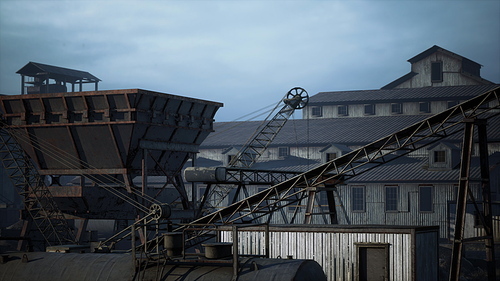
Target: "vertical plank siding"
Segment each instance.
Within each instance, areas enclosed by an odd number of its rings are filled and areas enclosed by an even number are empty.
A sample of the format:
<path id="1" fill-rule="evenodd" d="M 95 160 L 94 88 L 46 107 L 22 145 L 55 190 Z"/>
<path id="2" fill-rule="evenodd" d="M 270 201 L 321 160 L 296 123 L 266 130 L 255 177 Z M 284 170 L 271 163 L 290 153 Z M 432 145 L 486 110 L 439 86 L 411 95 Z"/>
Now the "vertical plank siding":
<path id="1" fill-rule="evenodd" d="M 352 212 L 352 205 L 351 186 L 363 186 L 363 182 L 350 185 L 346 185 L 338 189 L 343 204 L 347 212 L 345 214 L 337 205 L 338 220 L 341 225 L 348 224 L 348 220 L 353 225 L 373 224 L 380 225 L 412 225 L 427 226 L 438 225 L 440 228 L 440 238 L 449 239 L 453 236 L 454 212 L 457 186 L 454 184 L 432 184 L 433 188 L 433 210 L 430 212 L 419 212 L 419 183 L 399 183 L 395 184 L 399 187 L 398 202 L 398 211 L 385 211 L 385 185 L 378 183 L 368 183 L 365 185 L 365 196 L 366 200 L 364 212 Z M 476 237 L 483 232 L 483 228 L 474 227 L 474 211 L 471 206 L 468 210 L 465 233 L 465 237 Z M 481 198 L 480 184 L 476 183 L 471 183 L 471 190 L 475 198 Z M 495 239 L 499 241 L 500 233 L 500 222 L 494 219 L 494 229 Z"/>
<path id="2" fill-rule="evenodd" d="M 271 227 L 269 235 L 270 243 L 270 258 L 286 258 L 291 255 L 294 259 L 312 259 L 318 262 L 323 268 L 328 280 L 349 281 L 356 281 L 357 243 L 389 244 L 389 280 L 437 280 L 438 276 L 437 268 L 438 262 L 438 231 L 436 227 L 421 231 L 416 228 L 401 228 L 393 229 L 372 227 L 347 229 L 328 227 L 317 228 L 313 225 L 303 226 Z M 238 234 L 239 244 L 238 254 L 244 254 L 265 255 L 265 247 L 264 232 L 260 230 L 249 230 L 241 229 Z M 233 242 L 232 231 L 221 231 L 221 242 Z M 424 269 L 429 272 L 418 275 L 417 273 Z"/>

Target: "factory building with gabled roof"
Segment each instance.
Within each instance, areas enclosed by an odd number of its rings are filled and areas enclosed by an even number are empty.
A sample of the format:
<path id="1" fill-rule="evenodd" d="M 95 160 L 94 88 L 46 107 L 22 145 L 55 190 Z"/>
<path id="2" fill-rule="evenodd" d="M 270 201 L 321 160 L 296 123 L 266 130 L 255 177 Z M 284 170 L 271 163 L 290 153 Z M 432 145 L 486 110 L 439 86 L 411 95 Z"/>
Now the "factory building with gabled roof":
<path id="1" fill-rule="evenodd" d="M 499 86 L 479 77 L 480 64 L 436 46 L 434 46 L 409 60 L 412 65 L 412 72 L 377 90 L 343 91 L 321 92 L 310 97 L 308 105 L 303 109 L 303 119 L 290 120 L 281 130 L 267 150 L 254 165 L 253 169 L 298 171 L 305 172 L 331 159 L 342 155 L 445 110 Z M 392 162 L 366 172 L 337 185 L 337 213 L 340 224 L 363 224 L 440 226 L 440 237 L 447 240 L 453 238 L 453 221 L 459 169 L 462 134 L 457 134 L 448 137 L 442 141 L 415 151 Z M 225 166 L 258 127 L 261 121 L 246 122 L 223 122 L 214 124 L 214 132 L 201 144 L 198 162 L 216 161 L 220 166 Z M 500 216 L 500 181 L 496 175 L 500 173 L 500 117 L 488 118 L 488 146 L 490 157 L 492 198 L 496 217 Z M 327 223 L 322 216 L 328 211 L 326 194 L 320 192 L 315 207 L 313 223 Z M 466 235 L 470 237 L 481 236 L 482 230 L 475 213 L 469 206 Z M 442 82 L 434 82 L 431 70 L 435 61 L 442 61 Z M 472 177 L 479 179 L 479 159 L 476 148 L 471 167 Z M 305 213 L 305 202 L 299 205 L 286 207 L 290 215 L 296 211 Z M 471 186 L 477 198 L 481 198 L 479 181 L 472 181 Z M 284 223 L 274 216 L 273 223 Z M 458 69 L 451 74 L 452 63 Z M 497 219 L 495 223 L 497 230 L 500 226 Z M 256 187 L 255 192 L 263 188 Z M 500 233 L 495 233 L 498 240 Z M 204 190 L 203 184 L 199 189 Z"/>

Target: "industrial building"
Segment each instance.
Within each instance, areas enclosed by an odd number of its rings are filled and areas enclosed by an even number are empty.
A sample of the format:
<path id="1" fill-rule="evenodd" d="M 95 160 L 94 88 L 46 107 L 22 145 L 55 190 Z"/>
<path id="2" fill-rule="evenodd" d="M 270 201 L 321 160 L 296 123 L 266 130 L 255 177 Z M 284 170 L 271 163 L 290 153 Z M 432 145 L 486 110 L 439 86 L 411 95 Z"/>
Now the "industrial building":
<path id="1" fill-rule="evenodd" d="M 410 73 L 377 90 L 321 92 L 309 98 L 309 103 L 303 110 L 303 118 L 289 121 L 253 168 L 263 170 L 306 171 L 317 165 L 325 163 L 380 138 L 452 107 L 460 103 L 499 86 L 480 77 L 480 64 L 434 45 L 433 47 L 409 59 L 412 69 Z M 459 173 L 461 135 L 454 135 L 434 144 L 419 149 L 399 159 L 337 185 L 338 191 L 337 213 L 340 225 L 360 224 L 440 226 L 440 238 L 453 239 L 453 218 Z M 201 163 L 209 163 L 213 166 L 226 166 L 231 158 L 236 154 L 259 125 L 258 121 L 246 122 L 223 122 L 214 124 L 215 133 L 209 136 L 201 146 L 197 161 Z M 500 155 L 500 117 L 488 119 L 488 147 L 491 169 L 491 188 L 495 209 L 500 209 L 500 182 L 498 178 Z M 475 235 L 482 230 L 474 212 L 469 208 L 467 232 Z M 479 179 L 478 147 L 475 143 L 472 178 Z M 327 204 L 326 193 L 320 193 L 316 207 L 324 210 Z M 500 239 L 500 225 L 496 219 L 495 238 Z M 432 77 L 434 71 L 440 71 L 440 83 Z M 471 184 L 476 192 L 480 192 L 480 181 Z M 319 214 L 314 220 L 317 224 L 326 222 Z M 297 211 L 304 213 L 305 203 L 297 206 Z M 436 61 L 440 67 L 436 70 L 433 65 Z M 290 216 L 296 209 L 289 207 Z M 253 190 L 257 191 L 259 187 L 255 186 Z"/>
<path id="2" fill-rule="evenodd" d="M 324 277 L 315 264 L 301 265 L 302 260 L 313 259 L 322 266 L 328 280 L 364 280 L 370 275 L 392 280 L 438 280 L 438 242 L 454 241 L 450 276 L 459 275 L 462 242 L 480 236 L 487 244 L 499 239 L 499 195 L 500 129 L 498 85 L 480 77 L 479 64 L 436 45 L 409 60 L 412 65 L 411 72 L 377 90 L 324 92 L 309 97 L 304 89 L 295 87 L 284 96 L 282 107 L 272 119 L 261 122 L 214 122 L 219 103 L 136 89 L 97 91 L 97 84 L 100 80 L 89 73 L 30 62 L 18 72 L 28 95 L 0 96 L 0 106 L 3 120 L 1 156 L 5 173 L 13 182 L 13 186 L 4 185 L 1 193 L 5 211 L 23 207 L 22 217 L 24 221 L 17 248 L 29 247 L 31 239 L 48 243 L 91 242 L 90 251 L 115 251 L 118 245 L 131 244 L 132 257 L 108 256 L 125 268 L 131 258 L 136 270 L 120 272 L 128 276 L 134 272 L 143 278 L 161 270 L 160 279 L 164 270 L 177 274 L 176 267 L 186 264 L 170 264 L 171 257 L 178 256 L 173 262 L 185 262 L 188 250 L 210 239 L 219 243 L 205 245 L 207 260 L 210 246 L 223 247 L 225 255 L 216 257 L 221 267 L 233 266 L 224 272 L 188 259 L 188 265 L 202 268 L 193 278 L 213 270 L 215 276 L 231 279 L 241 273 L 241 280 L 271 274 L 276 281 L 307 277 L 302 270 L 293 271 L 295 276 L 274 276 L 275 272 L 259 271 L 267 265 L 305 267 Z M 96 221 L 115 221 L 114 234 L 92 239 L 91 225 Z M 94 82 L 96 91 L 74 92 L 75 86 Z M 180 249 L 168 248 L 170 236 L 182 237 Z M 272 258 L 299 258 L 299 263 L 284 264 Z M 264 260 L 242 262 L 239 255 L 251 255 Z M 485 169 L 490 172 L 489 191 L 485 193 Z M 45 231 L 48 221 L 58 221 L 54 231 Z M 294 110 L 302 110 L 302 119 L 290 119 Z M 34 272 L 45 266 L 43 262 L 35 262 L 30 268 Z M 104 253 L 89 259 L 106 259 Z M 66 82 L 72 84 L 72 92 L 67 92 Z M 7 256 L 7 263 L 21 258 Z M 19 276 L 14 268 L 7 276 Z M 335 248 L 332 256 L 324 248 Z M 11 217 L 13 212 L 3 212 L 2 216 Z M 467 188 L 472 200 L 465 200 Z M 12 189 L 24 197 L 23 203 Z"/>

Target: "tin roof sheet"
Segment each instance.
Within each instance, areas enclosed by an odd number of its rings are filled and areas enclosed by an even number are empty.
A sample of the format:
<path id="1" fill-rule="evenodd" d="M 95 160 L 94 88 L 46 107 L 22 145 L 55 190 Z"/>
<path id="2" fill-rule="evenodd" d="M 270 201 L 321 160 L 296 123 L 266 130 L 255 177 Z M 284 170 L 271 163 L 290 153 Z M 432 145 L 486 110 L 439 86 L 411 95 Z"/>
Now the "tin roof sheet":
<path id="1" fill-rule="evenodd" d="M 325 146 L 330 144 L 359 145 L 367 144 L 411 125 L 430 116 L 428 115 L 401 115 L 397 116 L 362 117 L 352 118 L 310 119 L 303 119 L 289 120 L 278 134 L 273 142 L 270 146 Z M 214 123 L 214 132 L 208 136 L 201 146 L 200 149 L 215 148 L 225 148 L 231 146 L 240 146 L 244 144 L 262 122 L 260 121 L 253 121 L 249 122 L 224 122 Z M 499 116 L 488 119 L 488 141 L 500 141 L 500 118 Z M 453 142 L 461 141 L 461 136 L 456 134 L 449 137 L 445 140 Z"/>
<path id="2" fill-rule="evenodd" d="M 448 100 L 466 100 L 491 90 L 497 88 L 500 84 L 490 84 L 488 85 L 458 86 L 428 87 L 422 88 L 405 88 L 391 89 L 369 90 L 345 91 L 321 92 L 311 97 L 309 101 L 309 106 L 316 105 L 334 104 L 376 102 L 378 103 L 391 102 L 413 101 Z"/>

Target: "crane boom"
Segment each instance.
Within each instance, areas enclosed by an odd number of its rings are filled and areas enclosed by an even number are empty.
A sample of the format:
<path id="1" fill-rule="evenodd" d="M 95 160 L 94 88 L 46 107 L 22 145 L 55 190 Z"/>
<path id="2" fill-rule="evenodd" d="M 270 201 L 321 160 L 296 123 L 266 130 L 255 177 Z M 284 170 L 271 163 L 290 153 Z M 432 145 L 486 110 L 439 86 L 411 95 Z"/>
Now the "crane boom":
<path id="1" fill-rule="evenodd" d="M 228 166 L 234 168 L 250 168 L 258 159 L 269 146 L 288 120 L 295 110 L 304 108 L 307 104 L 309 99 L 307 91 L 300 87 L 296 87 L 287 92 L 287 93 L 265 120 L 268 120 L 272 113 L 276 111 L 281 105 L 281 109 L 267 122 L 264 122 L 254 133 L 234 158 L 233 157 Z"/>

